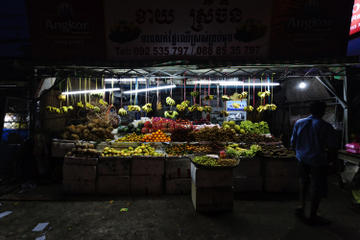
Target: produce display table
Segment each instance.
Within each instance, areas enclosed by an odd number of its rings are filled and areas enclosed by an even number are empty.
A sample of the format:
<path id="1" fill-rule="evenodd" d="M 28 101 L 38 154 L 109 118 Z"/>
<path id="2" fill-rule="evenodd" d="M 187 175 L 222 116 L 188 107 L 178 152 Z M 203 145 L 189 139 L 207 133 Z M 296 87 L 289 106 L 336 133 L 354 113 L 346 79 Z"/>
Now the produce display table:
<path id="1" fill-rule="evenodd" d="M 356 165 L 360 165 L 360 154 L 356 154 L 350 153 L 344 150 L 339 150 L 338 153 L 338 159 L 345 161 L 343 162 L 348 162 Z"/>
<path id="2" fill-rule="evenodd" d="M 63 168 L 64 190 L 69 193 L 96 193 L 100 194 L 137 195 L 182 194 L 188 194 L 193 192 L 200 193 L 209 190 L 203 190 L 204 186 L 200 186 L 191 180 L 191 169 L 190 158 L 199 155 L 203 155 L 207 153 L 196 152 L 189 154 L 182 154 L 174 156 L 168 156 L 165 150 L 170 146 L 174 146 L 184 144 L 201 146 L 214 144 L 210 142 L 176 142 L 166 143 L 158 142 L 154 143 L 150 142 L 149 145 L 156 149 L 157 152 L 165 155 L 160 157 L 148 156 L 118 156 L 93 158 L 79 157 L 65 157 Z M 241 158 L 238 166 L 231 170 L 231 184 L 226 183 L 226 186 L 231 187 L 232 191 L 237 193 L 250 192 L 297 192 L 296 168 L 297 162 L 294 158 L 290 158 L 262 157 L 256 156 L 251 158 Z M 105 147 L 109 147 L 120 150 L 130 147 L 135 148 L 144 143 L 140 142 L 101 142 L 94 145 L 98 152 L 103 151 Z M 54 139 L 52 143 L 53 152 L 58 156 L 64 155 L 76 145 L 75 141 L 62 140 Z M 215 144 L 218 145 L 227 146 L 225 142 Z M 207 181 L 201 179 L 200 184 Z M 84 140 L 82 144 L 88 144 Z"/>
<path id="3" fill-rule="evenodd" d="M 298 162 L 295 157 L 280 157 L 276 158 L 270 157 L 262 157 L 263 165 L 264 187 L 264 191 L 269 192 L 298 192 L 297 166 Z"/>

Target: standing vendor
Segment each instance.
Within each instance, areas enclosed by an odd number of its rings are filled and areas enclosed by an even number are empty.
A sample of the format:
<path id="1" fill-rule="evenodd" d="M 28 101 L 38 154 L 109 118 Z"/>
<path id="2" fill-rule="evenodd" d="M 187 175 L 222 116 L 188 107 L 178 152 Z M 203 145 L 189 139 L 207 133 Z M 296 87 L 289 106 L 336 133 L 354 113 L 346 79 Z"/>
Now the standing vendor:
<path id="1" fill-rule="evenodd" d="M 305 219 L 306 199 L 309 188 L 311 195 L 310 216 L 306 219 L 308 223 L 313 225 L 328 224 L 331 222 L 317 215 L 321 199 L 327 196 L 327 179 L 329 162 L 328 159 L 326 149 L 335 150 L 337 146 L 336 141 L 336 136 L 335 131 L 331 125 L 322 119 L 326 107 L 325 103 L 317 101 L 311 104 L 310 109 L 311 116 L 296 121 L 291 139 L 291 146 L 295 149 L 297 158 L 299 162 L 300 194 L 300 198 L 301 206 L 296 210 L 296 214 L 303 219 Z"/>

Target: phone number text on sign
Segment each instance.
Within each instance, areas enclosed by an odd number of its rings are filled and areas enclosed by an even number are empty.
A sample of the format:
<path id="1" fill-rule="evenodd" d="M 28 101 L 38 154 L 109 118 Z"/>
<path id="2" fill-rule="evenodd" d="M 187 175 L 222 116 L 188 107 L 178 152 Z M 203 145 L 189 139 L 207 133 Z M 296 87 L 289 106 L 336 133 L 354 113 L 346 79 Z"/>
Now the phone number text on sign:
<path id="1" fill-rule="evenodd" d="M 117 57 L 118 56 L 257 56 L 260 54 L 261 48 L 260 46 L 242 46 L 220 47 L 207 46 L 185 47 L 169 47 L 157 46 L 147 47 L 141 46 L 139 47 L 115 47 Z"/>

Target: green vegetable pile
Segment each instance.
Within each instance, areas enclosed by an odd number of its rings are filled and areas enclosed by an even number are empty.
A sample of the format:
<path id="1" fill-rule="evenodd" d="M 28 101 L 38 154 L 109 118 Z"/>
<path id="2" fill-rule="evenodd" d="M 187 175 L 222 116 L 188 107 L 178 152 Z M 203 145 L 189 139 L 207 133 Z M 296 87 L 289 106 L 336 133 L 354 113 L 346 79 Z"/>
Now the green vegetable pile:
<path id="1" fill-rule="evenodd" d="M 254 123 L 248 120 L 244 121 L 243 120 L 240 124 L 240 129 L 244 129 L 246 133 L 264 134 L 270 133 L 269 127 L 267 122 L 263 121 L 256 123 Z"/>
<path id="2" fill-rule="evenodd" d="M 193 158 L 193 162 L 194 162 L 200 165 L 209 166 L 213 166 L 213 167 L 217 166 L 221 166 L 218 162 L 216 158 L 209 157 L 207 156 L 198 156 Z"/>
<path id="3" fill-rule="evenodd" d="M 194 162 L 200 165 L 212 167 L 216 167 L 231 166 L 235 166 L 238 162 L 237 160 L 233 159 L 219 159 L 207 156 L 198 156 L 194 158 L 193 157 L 193 162 Z"/>
<path id="4" fill-rule="evenodd" d="M 261 151 L 261 147 L 258 145 L 252 145 L 251 144 L 250 149 L 242 148 L 238 145 L 240 144 L 231 144 L 226 147 L 226 154 L 230 157 L 236 158 L 245 157 L 251 158 L 254 157 L 257 153 Z"/>

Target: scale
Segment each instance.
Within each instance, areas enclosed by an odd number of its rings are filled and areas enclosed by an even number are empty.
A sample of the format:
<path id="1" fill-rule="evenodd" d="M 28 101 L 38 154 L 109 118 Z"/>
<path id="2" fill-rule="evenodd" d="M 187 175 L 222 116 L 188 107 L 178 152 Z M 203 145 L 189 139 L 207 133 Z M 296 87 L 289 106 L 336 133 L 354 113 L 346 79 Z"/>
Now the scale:
<path id="1" fill-rule="evenodd" d="M 226 121 L 245 121 L 247 116 L 246 110 L 245 112 L 244 109 L 247 105 L 247 101 L 245 98 L 244 100 L 236 101 L 227 101 L 226 104 L 226 110 L 229 114 L 227 118 L 226 116 Z M 236 103 L 240 105 L 240 108 L 236 108 L 232 105 L 235 103 Z"/>

